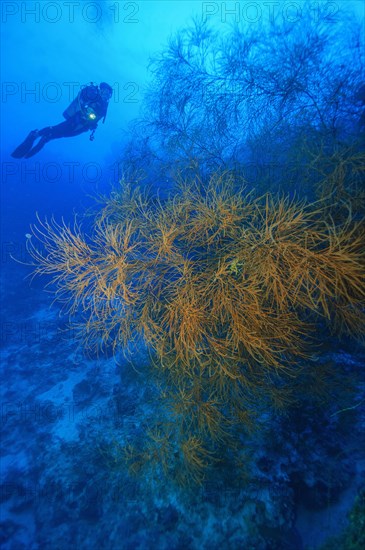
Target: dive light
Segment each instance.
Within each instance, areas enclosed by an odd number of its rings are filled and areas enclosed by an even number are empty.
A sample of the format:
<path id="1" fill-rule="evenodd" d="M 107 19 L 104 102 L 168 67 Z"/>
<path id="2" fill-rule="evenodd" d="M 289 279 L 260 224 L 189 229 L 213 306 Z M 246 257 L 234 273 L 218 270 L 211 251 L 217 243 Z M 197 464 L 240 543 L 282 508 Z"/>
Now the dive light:
<path id="1" fill-rule="evenodd" d="M 86 111 L 86 115 L 89 120 L 94 120 L 96 119 L 96 115 L 92 108 L 88 107 Z"/>

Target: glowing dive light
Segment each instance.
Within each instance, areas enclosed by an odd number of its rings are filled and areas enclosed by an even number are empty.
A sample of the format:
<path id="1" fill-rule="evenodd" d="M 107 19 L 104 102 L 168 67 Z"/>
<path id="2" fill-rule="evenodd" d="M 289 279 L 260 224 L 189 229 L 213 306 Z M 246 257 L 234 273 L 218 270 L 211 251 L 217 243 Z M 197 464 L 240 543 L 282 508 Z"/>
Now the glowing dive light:
<path id="1" fill-rule="evenodd" d="M 94 111 L 89 107 L 87 110 L 86 114 L 88 119 L 90 120 L 94 120 L 96 119 L 96 115 Z"/>

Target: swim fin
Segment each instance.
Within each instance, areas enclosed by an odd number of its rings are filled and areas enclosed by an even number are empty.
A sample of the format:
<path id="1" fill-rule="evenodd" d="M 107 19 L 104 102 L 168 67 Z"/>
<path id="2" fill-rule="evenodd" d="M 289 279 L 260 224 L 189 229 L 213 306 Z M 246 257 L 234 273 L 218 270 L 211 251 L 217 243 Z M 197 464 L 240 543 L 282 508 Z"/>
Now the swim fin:
<path id="1" fill-rule="evenodd" d="M 24 141 L 10 154 L 14 158 L 21 158 L 31 149 L 33 144 L 35 140 L 39 135 L 38 130 L 32 130 L 28 135 Z"/>
<path id="2" fill-rule="evenodd" d="M 24 155 L 24 158 L 29 158 L 31 157 L 40 151 L 49 140 L 47 137 L 43 136 L 42 136 L 38 143 Z"/>

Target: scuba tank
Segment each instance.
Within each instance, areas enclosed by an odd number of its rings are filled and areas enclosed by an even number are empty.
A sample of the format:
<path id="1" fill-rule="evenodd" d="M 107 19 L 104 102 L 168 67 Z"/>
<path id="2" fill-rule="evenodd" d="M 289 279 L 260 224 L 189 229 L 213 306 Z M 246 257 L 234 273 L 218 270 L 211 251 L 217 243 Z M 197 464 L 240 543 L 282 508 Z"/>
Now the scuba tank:
<path id="1" fill-rule="evenodd" d="M 78 95 L 71 103 L 63 113 L 63 116 L 66 120 L 70 118 L 76 114 L 80 109 L 79 102 L 79 98 L 80 92 Z"/>
<path id="2" fill-rule="evenodd" d="M 66 120 L 72 117 L 77 113 L 80 112 L 83 117 L 88 120 L 94 120 L 96 117 L 94 111 L 89 107 L 85 108 L 82 100 L 86 99 L 81 97 L 83 95 L 84 90 L 87 90 L 87 101 L 91 101 L 97 97 L 98 93 L 98 87 L 91 82 L 90 84 L 82 88 L 76 97 L 65 110 L 63 113 L 63 116 Z"/>
<path id="3" fill-rule="evenodd" d="M 91 123 L 95 123 L 88 126 L 92 130 L 89 140 L 94 141 L 94 134 L 99 120 L 103 117 L 103 124 L 105 121 L 108 105 L 108 101 L 102 100 L 100 96 L 99 87 L 92 82 L 88 85 L 83 87 L 75 98 L 63 113 L 63 117 L 67 120 L 73 117 L 77 120 L 77 125 L 82 128 Z"/>

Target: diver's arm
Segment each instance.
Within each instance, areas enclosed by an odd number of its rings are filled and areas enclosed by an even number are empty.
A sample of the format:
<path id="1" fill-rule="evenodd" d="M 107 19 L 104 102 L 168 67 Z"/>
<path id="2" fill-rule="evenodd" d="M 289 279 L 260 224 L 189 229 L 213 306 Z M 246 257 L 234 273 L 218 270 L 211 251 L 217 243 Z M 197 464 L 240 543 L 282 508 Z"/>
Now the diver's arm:
<path id="1" fill-rule="evenodd" d="M 101 107 L 100 103 L 97 109 L 97 112 L 100 113 L 94 121 L 90 122 L 89 123 L 89 127 L 92 131 L 89 138 L 91 142 L 95 139 L 94 136 L 96 130 L 101 119 L 104 123 L 105 122 L 105 118 L 107 110 L 107 106 L 103 102 Z"/>

